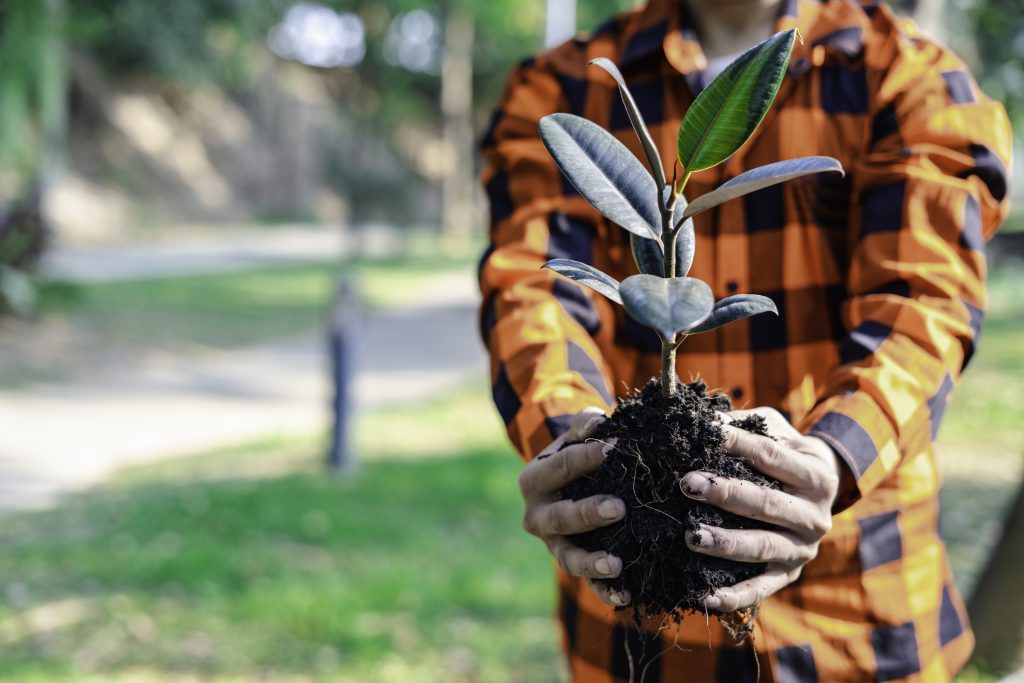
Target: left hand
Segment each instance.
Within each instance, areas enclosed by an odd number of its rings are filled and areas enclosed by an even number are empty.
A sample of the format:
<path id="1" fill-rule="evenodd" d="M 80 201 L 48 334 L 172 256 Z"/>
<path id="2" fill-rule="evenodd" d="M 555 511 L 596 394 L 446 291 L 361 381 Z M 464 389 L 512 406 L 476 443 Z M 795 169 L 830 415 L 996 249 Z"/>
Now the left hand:
<path id="1" fill-rule="evenodd" d="M 769 407 L 723 413 L 724 447 L 732 456 L 743 459 L 754 469 L 781 482 L 782 490 L 769 489 L 754 483 L 698 471 L 687 474 L 680 480 L 680 489 L 690 498 L 707 502 L 731 513 L 779 526 L 782 530 L 728 529 L 703 525 L 696 531 L 687 533 L 687 545 L 695 552 L 736 561 L 768 564 L 763 574 L 732 586 L 719 589 L 705 599 L 706 608 L 722 612 L 730 612 L 752 606 L 795 581 L 806 563 L 816 557 L 820 541 L 832 528 L 831 510 L 838 491 L 841 465 L 831 447 L 818 438 L 801 434 L 776 410 Z M 755 413 L 766 419 L 768 432 L 774 439 L 754 434 L 727 424 Z"/>

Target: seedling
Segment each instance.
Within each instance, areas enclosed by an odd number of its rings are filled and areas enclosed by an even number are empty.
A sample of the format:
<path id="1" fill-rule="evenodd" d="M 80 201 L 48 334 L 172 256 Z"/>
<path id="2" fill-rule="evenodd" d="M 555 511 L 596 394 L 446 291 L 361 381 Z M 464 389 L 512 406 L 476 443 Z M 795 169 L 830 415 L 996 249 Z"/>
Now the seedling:
<path id="1" fill-rule="evenodd" d="M 660 154 L 619 69 L 607 58 L 590 61 L 614 77 L 631 123 L 640 140 L 651 172 L 615 137 L 588 119 L 566 113 L 549 114 L 540 121 L 540 137 L 563 173 L 598 212 L 630 233 L 631 250 L 640 273 L 621 282 L 585 263 L 567 259 L 553 259 L 543 266 L 599 292 L 622 306 L 633 319 L 657 332 L 662 348 L 661 391 L 665 397 L 676 394 L 675 358 L 678 348 L 689 335 L 702 333 L 753 315 L 778 312 L 773 300 L 757 294 L 742 294 L 715 301 L 709 285 L 688 275 L 693 262 L 695 239 L 692 217 L 723 202 L 801 176 L 828 171 L 843 172 L 839 162 L 829 157 L 806 157 L 776 162 L 747 171 L 688 203 L 683 193 L 692 174 L 725 161 L 744 144 L 763 119 L 774 100 L 786 70 L 796 35 L 796 28 L 773 36 L 737 58 L 698 95 L 683 119 L 677 136 L 677 155 L 682 174 L 670 182 L 666 178 Z"/>
<path id="2" fill-rule="evenodd" d="M 686 338 L 756 314 L 779 312 L 771 298 L 745 293 L 716 301 L 707 283 L 688 276 L 693 262 L 695 238 L 692 216 L 729 200 L 795 178 L 821 172 L 843 172 L 838 160 L 826 157 L 806 157 L 772 163 L 741 174 L 689 203 L 683 195 L 692 174 L 725 161 L 747 141 L 772 104 L 787 68 L 797 31 L 792 30 L 775 35 L 740 56 L 697 96 L 680 125 L 676 150 L 679 170 L 669 182 L 658 151 L 621 73 L 611 61 L 601 58 L 591 62 L 613 76 L 651 171 L 613 136 L 591 121 L 564 112 L 547 116 L 540 123 L 540 135 L 562 172 L 597 210 L 630 233 L 631 249 L 640 273 L 620 282 L 590 265 L 566 259 L 551 260 L 544 266 L 621 304 L 634 320 L 654 330 L 661 341 L 661 377 L 620 400 L 613 415 L 599 426 L 591 438 L 616 440 L 616 444 L 597 471 L 564 487 L 563 498 L 577 500 L 599 494 L 619 496 L 627 506 L 626 520 L 572 537 L 573 542 L 589 551 L 604 550 L 628 560 L 611 587 L 631 593 L 634 616 L 672 614 L 679 619 L 686 611 L 702 611 L 703 597 L 720 587 L 734 584 L 763 572 L 764 565 L 736 562 L 693 552 L 685 545 L 685 532 L 705 525 L 738 528 L 760 528 L 764 523 L 740 517 L 682 495 L 678 487 L 681 476 L 698 468 L 715 476 L 738 478 L 764 486 L 780 486 L 724 451 L 722 433 L 714 414 L 731 408 L 727 396 L 706 394 L 706 385 L 696 381 L 679 389 L 675 368 L 676 352 Z M 766 436 L 764 420 L 756 416 L 733 424 Z"/>

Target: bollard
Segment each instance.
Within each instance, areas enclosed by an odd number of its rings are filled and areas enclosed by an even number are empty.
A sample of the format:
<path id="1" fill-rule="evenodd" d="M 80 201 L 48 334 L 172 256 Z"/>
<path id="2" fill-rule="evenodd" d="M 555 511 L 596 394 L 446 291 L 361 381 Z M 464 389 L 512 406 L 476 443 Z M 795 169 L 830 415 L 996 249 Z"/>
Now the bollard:
<path id="1" fill-rule="evenodd" d="M 352 278 L 343 275 L 338 282 L 329 325 L 329 340 L 332 377 L 334 386 L 333 411 L 333 426 L 330 450 L 328 454 L 328 467 L 337 472 L 350 472 L 355 464 L 351 441 L 350 422 L 352 411 L 352 388 L 356 372 L 355 357 L 361 322 L 361 309 L 356 284 Z"/>

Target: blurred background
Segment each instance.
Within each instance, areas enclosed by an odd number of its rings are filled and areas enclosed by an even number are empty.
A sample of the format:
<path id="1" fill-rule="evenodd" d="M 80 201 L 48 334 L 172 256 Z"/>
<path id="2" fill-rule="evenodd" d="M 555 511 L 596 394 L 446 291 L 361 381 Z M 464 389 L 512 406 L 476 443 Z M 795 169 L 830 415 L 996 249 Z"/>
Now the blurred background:
<path id="1" fill-rule="evenodd" d="M 626 0 L 332 1 L 320 4 L 279 0 L 0 0 L 0 681 L 560 681 L 549 557 L 540 544 L 521 532 L 516 459 L 490 404 L 485 356 L 477 339 L 475 265 L 485 240 L 486 212 L 477 184 L 476 142 L 513 64 L 631 5 Z M 939 433 L 945 479 L 942 526 L 963 591 L 987 585 L 1004 609 L 975 606 L 980 635 L 991 633 L 964 681 L 993 680 L 1015 668 L 1023 650 L 1024 499 L 1018 498 L 1024 450 L 1024 300 L 1024 214 L 1015 214 L 990 246 L 992 299 L 981 346 Z M 1019 131 L 1024 130 L 1024 2 L 1020 0 L 906 0 L 897 6 L 962 54 L 987 93 L 1005 103 Z"/>

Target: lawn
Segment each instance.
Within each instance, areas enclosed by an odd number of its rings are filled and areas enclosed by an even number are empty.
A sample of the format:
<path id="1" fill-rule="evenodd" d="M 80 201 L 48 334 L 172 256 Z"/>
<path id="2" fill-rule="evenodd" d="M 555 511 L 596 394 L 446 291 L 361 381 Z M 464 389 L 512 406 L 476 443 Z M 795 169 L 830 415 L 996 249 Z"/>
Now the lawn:
<path id="1" fill-rule="evenodd" d="M 519 529 L 521 506 L 516 487 L 517 459 L 502 442 L 497 421 L 478 387 L 423 413 L 417 408 L 379 414 L 361 423 L 359 444 L 364 460 L 354 477 L 329 476 L 320 469 L 317 443 L 266 443 L 125 473 L 106 488 L 73 499 L 61 509 L 0 522 L 0 587 L 8 599 L 0 603 L 0 681 L 108 681 L 131 675 L 147 681 L 187 673 L 209 680 L 452 681 L 550 681 L 557 678 L 556 641 L 552 619 L 553 589 L 546 551 Z M 442 456 L 443 446 L 408 429 L 454 413 L 462 416 L 468 433 L 459 447 Z M 382 438 L 377 428 L 390 418 L 391 432 Z M 405 432 L 401 450 L 392 450 L 398 432 Z"/>
<path id="2" fill-rule="evenodd" d="M 473 258 L 467 255 L 451 257 L 438 252 L 392 258 L 365 258 L 315 264 L 263 267 L 243 271 L 182 277 L 81 285 L 58 282 L 42 283 L 38 319 L 29 323 L 10 319 L 1 321 L 0 356 L 16 356 L 19 363 L 0 363 L 0 387 L 13 387 L 39 381 L 59 381 L 147 354 L 195 354 L 210 350 L 234 349 L 290 335 L 325 329 L 338 281 L 342 276 L 353 281 L 367 310 L 377 310 L 421 303 L 455 290 L 473 291 Z"/>

